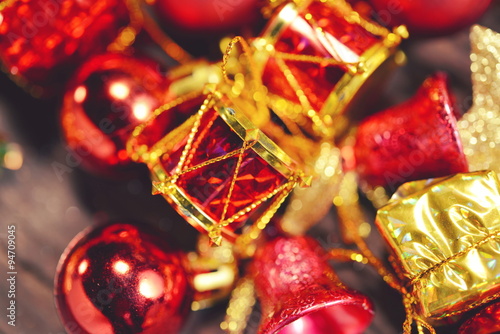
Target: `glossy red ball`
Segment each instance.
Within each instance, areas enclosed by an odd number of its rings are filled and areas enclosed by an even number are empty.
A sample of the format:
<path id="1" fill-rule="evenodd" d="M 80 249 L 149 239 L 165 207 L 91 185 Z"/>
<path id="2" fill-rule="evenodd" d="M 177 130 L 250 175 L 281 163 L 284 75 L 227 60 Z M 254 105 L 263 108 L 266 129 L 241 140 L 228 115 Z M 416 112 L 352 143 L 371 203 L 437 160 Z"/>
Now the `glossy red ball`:
<path id="1" fill-rule="evenodd" d="M 190 275 L 185 268 L 185 256 L 179 251 L 172 250 L 168 243 L 153 231 L 128 224 L 117 223 L 85 231 L 75 237 L 71 242 L 60 259 L 55 280 L 55 300 L 60 317 L 68 333 L 73 334 L 102 334 L 131 333 L 154 334 L 161 333 L 170 334 L 177 333 L 184 321 L 192 301 L 193 292 Z"/>
<path id="2" fill-rule="evenodd" d="M 368 0 L 373 6 L 375 10 L 375 14 L 381 22 L 391 26 L 406 25 L 411 35 L 442 35 L 455 32 L 475 22 L 487 9 L 492 0 L 417 0 Z"/>
<path id="3" fill-rule="evenodd" d="M 155 6 L 159 15 L 168 22 L 170 22 L 181 29 L 202 33 L 207 32 L 219 32 L 238 29 L 255 22 L 258 18 L 259 14 L 259 0 L 215 0 L 211 1 L 203 0 L 186 0 L 182 1 L 172 0 L 156 0 Z"/>
<path id="4" fill-rule="evenodd" d="M 500 303 L 497 302 L 479 311 L 479 312 L 474 316 L 464 323 L 459 329 L 458 334 L 498 334 L 500 331 Z"/>
<path id="5" fill-rule="evenodd" d="M 107 54 L 92 58 L 79 69 L 68 88 L 64 98 L 61 116 L 63 134 L 68 146 L 73 152 L 76 161 L 80 162 L 82 166 L 91 171 L 106 176 L 119 176 L 128 172 L 132 163 L 126 151 L 126 142 L 134 128 L 148 118 L 156 108 L 163 104 L 168 87 L 168 83 L 161 74 L 159 66 L 151 61 L 115 54 Z"/>
<path id="6" fill-rule="evenodd" d="M 3 10 L 0 14 L 0 59 L 11 74 L 21 78 L 31 84 L 43 86 L 44 91 L 51 90 L 65 81 L 76 65 L 80 63 L 89 56 L 105 51 L 108 45 L 114 41 L 120 32 L 130 21 L 130 16 L 125 1 L 113 0 L 74 1 L 70 0 L 18 0 Z"/>

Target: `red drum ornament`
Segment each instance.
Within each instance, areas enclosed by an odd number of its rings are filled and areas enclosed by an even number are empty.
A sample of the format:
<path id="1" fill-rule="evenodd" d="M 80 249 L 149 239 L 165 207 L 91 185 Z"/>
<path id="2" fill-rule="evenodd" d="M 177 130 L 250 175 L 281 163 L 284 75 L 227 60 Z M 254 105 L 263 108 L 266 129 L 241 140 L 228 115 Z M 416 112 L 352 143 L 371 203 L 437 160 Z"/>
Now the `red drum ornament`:
<path id="1" fill-rule="evenodd" d="M 280 237 L 269 242 L 258 250 L 251 265 L 256 287 L 257 294 L 261 302 L 262 318 L 258 333 L 263 334 L 361 334 L 369 325 L 373 317 L 373 306 L 367 297 L 345 287 L 325 261 L 326 255 L 318 242 L 311 238 L 302 236 L 290 238 Z"/>
<path id="2" fill-rule="evenodd" d="M 185 258 L 182 252 L 172 250 L 166 241 L 150 230 L 128 224 L 117 223 L 85 231 L 74 238 L 60 259 L 55 282 L 55 296 L 57 309 L 67 331 L 71 334 L 99 334 L 132 333 L 154 334 L 161 333 L 172 334 L 177 333 L 184 321 L 193 297 L 189 274 L 185 269 Z"/>
<path id="3" fill-rule="evenodd" d="M 447 86 L 447 76 L 439 72 L 425 81 L 415 95 L 407 101 L 401 104 L 377 113 L 362 121 L 356 133 L 356 142 L 354 146 L 356 169 L 360 177 L 362 186 L 374 187 L 381 186 L 393 191 L 400 185 L 408 181 L 439 177 L 468 171 L 468 167 L 457 128 L 456 115 L 452 102 L 452 98 Z"/>
<path id="4" fill-rule="evenodd" d="M 393 26 L 404 24 L 412 35 L 430 36 L 439 35 L 450 34 L 470 25 L 478 20 L 489 7 L 491 0 L 442 0 L 438 1 L 432 0 L 368 0 L 374 7 L 376 16 L 384 23 Z"/>
<path id="5" fill-rule="evenodd" d="M 462 325 L 459 330 L 458 334 L 495 334 L 500 332 L 500 303 L 497 302 L 485 308 L 478 313 Z"/>
<path id="6" fill-rule="evenodd" d="M 314 1 L 308 0 L 299 6 L 294 3 L 289 3 L 277 11 L 260 37 L 254 41 L 254 45 L 259 52 L 257 58 L 261 67 L 263 84 L 268 88 L 274 111 L 289 118 L 300 125 L 307 131 L 319 136 L 332 136 L 335 131 L 339 132 L 345 128 L 345 121 L 340 121 L 341 116 L 348 113 L 348 109 L 357 109 L 353 102 L 364 101 L 367 97 L 363 95 L 370 85 L 380 81 L 380 76 L 386 76 L 390 67 L 401 61 L 401 57 L 394 57 L 396 48 L 406 34 L 404 27 L 397 28 L 393 34 L 386 29 L 362 18 L 345 1 Z"/>
<path id="7" fill-rule="evenodd" d="M 121 176 L 129 172 L 132 163 L 126 151 L 126 142 L 134 127 L 150 117 L 153 111 L 163 103 L 168 87 L 168 81 L 164 79 L 159 70 L 159 65 L 151 61 L 117 54 L 106 54 L 92 58 L 79 69 L 69 86 L 65 95 L 62 109 L 61 118 L 63 134 L 68 146 L 86 169 L 107 176 Z"/>
<path id="8" fill-rule="evenodd" d="M 218 1 L 196 0 L 186 0 L 182 1 L 172 0 L 155 0 L 155 7 L 158 13 L 163 19 L 181 29 L 199 33 L 233 31 L 249 25 L 257 21 L 259 14 L 259 0 Z"/>
<path id="9" fill-rule="evenodd" d="M 185 219 L 201 232 L 207 233 L 215 243 L 220 244 L 222 235 L 232 241 L 245 232 L 252 234 L 263 229 L 285 198 L 296 185 L 308 182 L 296 162 L 272 140 L 284 138 L 276 128 L 265 133 L 250 119 L 255 115 L 248 102 L 236 103 L 225 95 L 216 90 L 205 95 L 197 92 L 183 96 L 161 108 L 166 113 L 158 113 L 145 123 L 137 127 L 128 143 L 129 153 L 135 160 L 146 163 L 150 168 L 155 194 L 162 194 Z M 152 135 L 151 128 L 164 114 L 181 115 L 193 115 L 177 128 L 161 136 Z M 253 221 L 254 225 L 247 231 L 246 221 Z"/>
<path id="10" fill-rule="evenodd" d="M 123 30 L 131 22 L 129 10 L 126 1 L 114 0 L 74 1 L 68 0 L 11 0 L 5 9 L 0 11 L 0 59 L 7 71 L 21 82 L 39 86 L 45 94 L 49 94 L 59 88 L 76 66 L 88 57 L 105 51 L 108 46 L 120 36 L 123 42 L 131 43 L 135 36 L 135 29 L 131 28 Z"/>

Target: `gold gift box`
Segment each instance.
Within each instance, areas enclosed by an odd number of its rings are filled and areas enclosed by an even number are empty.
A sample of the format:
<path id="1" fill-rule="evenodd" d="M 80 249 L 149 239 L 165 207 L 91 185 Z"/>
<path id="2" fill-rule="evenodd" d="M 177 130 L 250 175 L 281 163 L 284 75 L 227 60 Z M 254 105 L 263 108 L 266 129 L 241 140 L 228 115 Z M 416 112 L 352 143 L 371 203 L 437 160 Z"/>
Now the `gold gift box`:
<path id="1" fill-rule="evenodd" d="M 402 185 L 388 204 L 377 211 L 376 225 L 392 250 L 394 258 L 392 263 L 414 300 L 415 311 L 421 317 L 433 322 L 462 313 L 498 297 L 500 290 L 500 204 L 499 179 L 494 171 L 481 171 L 470 173 L 458 174 L 443 178 L 411 182 Z"/>

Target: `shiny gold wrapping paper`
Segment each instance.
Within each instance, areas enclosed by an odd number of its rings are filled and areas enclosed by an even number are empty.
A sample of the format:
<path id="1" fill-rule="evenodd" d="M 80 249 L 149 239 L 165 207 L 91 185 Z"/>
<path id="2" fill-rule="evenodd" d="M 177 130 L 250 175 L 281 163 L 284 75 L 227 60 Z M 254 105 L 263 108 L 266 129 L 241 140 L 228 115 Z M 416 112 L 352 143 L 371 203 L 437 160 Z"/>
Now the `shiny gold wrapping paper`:
<path id="1" fill-rule="evenodd" d="M 494 171 L 481 171 L 454 175 L 437 179 L 411 182 L 402 186 L 387 205 L 378 210 L 376 221 L 377 226 L 389 245 L 395 258 L 393 263 L 414 299 L 414 307 L 420 316 L 430 321 L 439 320 L 465 311 L 495 298 L 500 291 L 500 206 L 499 179 Z"/>

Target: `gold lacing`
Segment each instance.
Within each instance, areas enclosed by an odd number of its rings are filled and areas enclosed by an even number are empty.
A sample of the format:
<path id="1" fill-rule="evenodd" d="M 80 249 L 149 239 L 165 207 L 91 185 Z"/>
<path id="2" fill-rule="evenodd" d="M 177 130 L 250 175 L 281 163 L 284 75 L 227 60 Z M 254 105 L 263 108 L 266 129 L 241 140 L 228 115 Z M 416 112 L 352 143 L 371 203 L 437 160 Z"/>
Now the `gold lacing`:
<path id="1" fill-rule="evenodd" d="M 435 329 L 427 322 L 418 315 L 415 308 L 416 301 L 411 292 L 409 285 L 405 285 L 396 274 L 386 267 L 382 261 L 376 257 L 360 234 L 357 220 L 364 215 L 361 207 L 358 201 L 357 188 L 350 185 L 341 185 L 341 191 L 343 199 L 342 204 L 337 206 L 337 211 L 340 223 L 344 229 L 350 231 L 350 237 L 359 250 L 359 253 L 355 251 L 333 249 L 329 253 L 330 257 L 335 260 L 346 261 L 354 261 L 371 265 L 388 285 L 400 293 L 402 297 L 402 301 L 406 314 L 406 318 L 403 324 L 403 334 L 412 334 L 412 324 L 415 323 L 419 334 L 424 334 L 426 329 L 429 334 L 436 334 Z M 352 183 L 353 179 L 346 176 L 345 179 Z"/>
<path id="2" fill-rule="evenodd" d="M 9 7 L 13 5 L 14 3 L 18 1 L 19 0 L 6 0 L 2 2 L 0 2 L 0 12 L 4 10 L 4 9 Z"/>
<path id="3" fill-rule="evenodd" d="M 151 16 L 148 11 L 143 8 L 143 4 L 141 0 L 126 0 L 125 3 L 128 9 L 130 18 L 130 24 L 126 27 L 122 29 L 117 37 L 108 47 L 108 51 L 122 51 L 131 46 L 135 40 L 137 35 L 141 29 L 145 30 L 155 43 L 157 43 L 168 56 L 179 63 L 184 63 L 192 59 L 192 56 L 171 39 L 159 26 L 157 22 Z"/>

